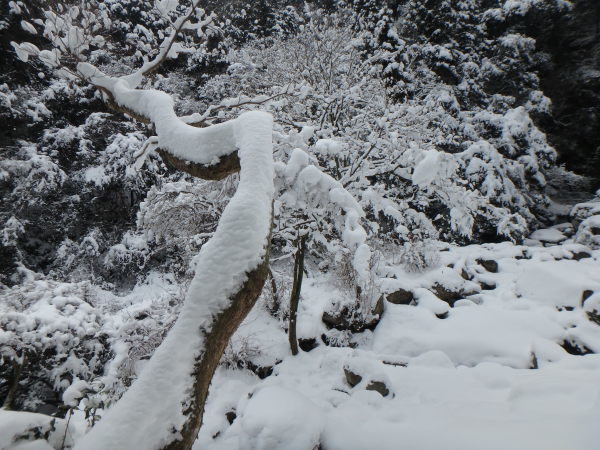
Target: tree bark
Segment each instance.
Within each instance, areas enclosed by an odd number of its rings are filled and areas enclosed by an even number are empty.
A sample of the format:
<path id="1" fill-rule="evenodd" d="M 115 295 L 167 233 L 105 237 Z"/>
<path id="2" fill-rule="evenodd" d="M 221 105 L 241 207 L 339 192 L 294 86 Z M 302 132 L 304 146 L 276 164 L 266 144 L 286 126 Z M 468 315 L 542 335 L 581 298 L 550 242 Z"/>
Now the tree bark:
<path id="1" fill-rule="evenodd" d="M 19 386 L 19 382 L 21 375 L 22 370 L 26 363 L 26 356 L 24 355 L 20 363 L 14 360 L 12 362 L 12 374 L 9 382 L 10 386 L 2 407 L 3 409 L 10 410 L 12 409 L 12 404 L 17 392 Z"/>
<path id="2" fill-rule="evenodd" d="M 237 152 L 231 153 L 220 158 L 218 163 L 209 166 L 188 161 L 177 157 L 159 148 L 158 153 L 166 163 L 174 168 L 187 173 L 195 177 L 207 180 L 220 180 L 240 171 L 240 161 Z"/>
<path id="3" fill-rule="evenodd" d="M 306 235 L 297 238 L 296 243 L 297 248 L 294 263 L 293 283 L 290 300 L 290 313 L 289 320 L 288 335 L 291 351 L 293 355 L 299 354 L 296 330 L 297 324 L 297 314 L 303 277 Z"/>
<path id="4" fill-rule="evenodd" d="M 206 341 L 205 350 L 198 360 L 193 373 L 195 380 L 193 388 L 193 401 L 188 410 L 184 411 L 188 418 L 181 433 L 182 439 L 169 444 L 163 450 L 188 450 L 192 448 L 202 424 L 204 409 L 212 378 L 227 344 L 234 333 L 255 304 L 261 292 L 269 272 L 269 250 L 268 248 L 264 261 L 254 270 L 248 273 L 248 279 L 241 289 L 233 298 L 230 306 L 219 314 L 210 331 L 205 333 Z"/>

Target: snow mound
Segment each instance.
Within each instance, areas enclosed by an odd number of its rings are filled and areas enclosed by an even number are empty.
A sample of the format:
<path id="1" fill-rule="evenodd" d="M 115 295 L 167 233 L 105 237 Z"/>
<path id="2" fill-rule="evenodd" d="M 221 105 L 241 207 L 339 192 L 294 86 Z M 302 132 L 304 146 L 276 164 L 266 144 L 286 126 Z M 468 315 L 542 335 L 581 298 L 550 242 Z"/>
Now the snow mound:
<path id="1" fill-rule="evenodd" d="M 311 400 L 295 391 L 283 387 L 270 386 L 256 391 L 241 412 L 239 419 L 247 440 L 244 445 L 248 448 L 259 450 L 302 450 L 315 448 L 318 444 L 324 421 L 324 417 L 321 411 Z"/>

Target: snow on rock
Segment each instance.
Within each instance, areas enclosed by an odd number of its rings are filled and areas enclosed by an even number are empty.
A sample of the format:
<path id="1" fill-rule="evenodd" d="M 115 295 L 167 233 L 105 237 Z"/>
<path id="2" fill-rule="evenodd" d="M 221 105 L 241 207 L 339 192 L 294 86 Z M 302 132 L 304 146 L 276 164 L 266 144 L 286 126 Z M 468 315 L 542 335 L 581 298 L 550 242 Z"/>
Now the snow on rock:
<path id="1" fill-rule="evenodd" d="M 600 248 L 600 214 L 589 217 L 583 220 L 579 226 L 577 233 L 575 237 L 575 241 L 589 246 L 593 248 Z"/>
<path id="2" fill-rule="evenodd" d="M 65 434 L 66 420 L 52 417 L 46 415 L 27 412 L 20 412 L 0 409 L 0 448 L 7 450 L 37 450 L 58 449 L 63 448 L 62 441 Z M 71 427 L 64 444 L 68 446 L 72 445 L 73 439 L 78 437 L 78 433 Z M 44 435 L 48 435 L 47 439 L 40 439 Z"/>
<path id="3" fill-rule="evenodd" d="M 410 359 L 409 364 L 410 367 L 431 367 L 450 368 L 454 368 L 454 365 L 448 356 L 444 352 L 437 350 L 426 352 Z"/>
<path id="4" fill-rule="evenodd" d="M 530 235 L 530 239 L 538 240 L 544 242 L 553 243 L 557 243 L 565 240 L 566 236 L 562 232 L 557 229 L 552 228 L 537 230 Z"/>
<path id="5" fill-rule="evenodd" d="M 579 203 L 574 206 L 571 210 L 569 215 L 570 215 L 576 227 L 585 219 L 591 216 L 596 215 L 600 215 L 600 201 L 597 196 L 596 199 L 588 202 Z"/>
<path id="6" fill-rule="evenodd" d="M 516 292 L 525 298 L 544 305 L 560 307 L 564 306 L 577 307 L 581 305 L 582 293 L 586 290 L 600 290 L 600 274 L 597 265 L 568 260 L 559 261 L 545 261 L 532 264 L 526 264 L 524 269 L 516 280 Z"/>
<path id="7" fill-rule="evenodd" d="M 600 308 L 600 253 L 570 242 L 548 247 L 527 247 L 504 243 L 451 248 L 439 256 L 444 267 L 419 274 L 408 274 L 390 262 L 385 270 L 399 279 L 385 279 L 387 293 L 400 286 L 413 293 L 416 301 L 409 305 L 388 303 L 375 332 L 363 332 L 354 349 L 321 346 L 293 357 L 287 355 L 274 368 L 274 375 L 263 380 L 247 375 L 243 379 L 238 371 L 219 371 L 212 391 L 206 420 L 221 424 L 214 439 L 216 428 L 201 430 L 196 448 L 237 450 L 260 447 L 257 437 L 275 430 L 292 441 L 300 431 L 285 429 L 272 409 L 280 409 L 283 416 L 293 409 L 288 403 L 297 402 L 298 411 L 306 411 L 307 398 L 320 421 L 320 446 L 330 449 L 357 450 L 368 448 L 396 449 L 400 441 L 405 448 L 436 450 L 479 450 L 483 448 L 534 450 L 560 449 L 587 450 L 594 447 L 600 411 L 599 354 L 571 355 L 562 346 L 565 340 L 583 344 L 594 352 L 600 352 L 600 327 L 587 316 Z M 306 279 L 298 320 L 304 332 L 317 337 L 324 329 L 317 323 L 336 286 L 328 274 Z M 472 274 L 474 283 L 484 280 L 496 286 L 455 302 L 452 308 L 427 288 L 436 283 L 459 289 L 462 269 Z M 281 393 L 280 403 L 259 397 L 255 409 L 249 407 L 248 393 L 261 393 L 260 389 L 292 390 L 295 394 Z M 365 388 L 374 380 L 382 381 L 392 394 L 385 396 Z M 244 332 L 248 335 L 270 320 L 257 314 Z M 222 418 L 226 410 L 233 407 L 239 414 L 231 426 Z M 488 272 L 479 263 L 482 259 L 498 261 L 497 272 Z M 589 258 L 571 259 L 574 252 L 589 251 Z M 345 369 L 361 377 L 349 384 Z M 581 307 L 582 290 L 589 290 L 585 302 Z M 226 386 L 236 391 L 237 404 Z M 311 449 L 317 442 L 312 441 L 302 448 Z M 437 314 L 446 311 L 446 318 L 440 319 Z M 273 440 L 276 449 L 280 441 Z"/>
<path id="8" fill-rule="evenodd" d="M 324 416 L 320 409 L 310 399 L 294 390 L 276 386 L 268 386 L 253 392 L 247 404 L 242 407 L 240 412 L 239 423 L 245 435 L 245 441 L 243 445 L 256 450 L 303 450 L 318 447 L 321 431 L 324 424 Z"/>
<path id="9" fill-rule="evenodd" d="M 441 300 L 430 291 L 426 289 L 422 288 L 418 288 L 414 290 L 414 294 L 419 306 L 428 310 L 437 315 L 441 315 L 447 313 L 449 309 L 449 304 Z"/>

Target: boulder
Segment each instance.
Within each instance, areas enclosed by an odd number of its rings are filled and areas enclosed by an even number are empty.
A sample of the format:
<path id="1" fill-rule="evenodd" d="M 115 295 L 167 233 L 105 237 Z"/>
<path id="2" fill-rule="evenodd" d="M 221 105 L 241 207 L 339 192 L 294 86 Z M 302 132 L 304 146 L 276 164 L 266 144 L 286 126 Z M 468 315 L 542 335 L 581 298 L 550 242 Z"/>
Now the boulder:
<path id="1" fill-rule="evenodd" d="M 414 296 L 411 291 L 400 288 L 394 292 L 390 293 L 386 295 L 386 300 L 393 304 L 398 304 L 407 305 L 411 304 L 414 300 Z"/>
<path id="2" fill-rule="evenodd" d="M 457 301 L 466 297 L 477 293 L 477 291 L 471 291 L 463 289 L 453 290 L 446 287 L 436 282 L 430 289 L 438 298 L 447 303 L 452 307 L 455 303 Z"/>
<path id="3" fill-rule="evenodd" d="M 366 386 L 366 390 L 374 391 L 377 392 L 384 397 L 388 396 L 389 394 L 389 390 L 384 382 L 380 381 L 372 381 Z"/>
<path id="4" fill-rule="evenodd" d="M 359 384 L 362 380 L 362 376 L 354 372 L 350 369 L 348 367 L 344 367 L 344 372 L 347 383 L 352 387 L 354 387 Z"/>
<path id="5" fill-rule="evenodd" d="M 309 352 L 315 348 L 319 345 L 317 339 L 315 338 L 299 338 L 298 341 L 298 347 L 305 352 Z"/>
<path id="6" fill-rule="evenodd" d="M 479 264 L 483 267 L 489 272 L 496 273 L 498 272 L 498 266 L 499 268 L 497 261 L 489 259 L 478 259 L 477 262 Z"/>
<path id="7" fill-rule="evenodd" d="M 547 229 L 543 229 L 537 230 L 530 235 L 530 239 L 538 240 L 546 244 L 556 244 L 562 242 L 568 238 L 562 232 L 555 228 L 549 228 Z"/>
<path id="8" fill-rule="evenodd" d="M 496 284 L 483 281 L 479 281 L 479 283 L 481 287 L 482 290 L 493 290 L 496 288 Z"/>
<path id="9" fill-rule="evenodd" d="M 368 329 L 373 331 L 381 319 L 383 311 L 383 296 L 382 294 L 369 314 L 365 317 L 357 312 L 359 308 L 357 304 L 352 305 L 352 308 L 346 305 L 337 310 L 331 311 L 323 311 L 322 320 L 329 328 L 334 328 L 340 330 L 348 330 L 357 333 Z"/>
<path id="10" fill-rule="evenodd" d="M 588 354 L 593 353 L 588 347 L 581 343 L 575 340 L 571 339 L 572 340 L 565 340 L 561 343 L 561 347 L 568 353 L 572 355 L 584 355 Z"/>
<path id="11" fill-rule="evenodd" d="M 587 258 L 591 258 L 592 255 L 590 253 L 582 251 L 583 252 L 573 252 L 573 254 L 572 259 L 575 260 L 579 261 L 579 260 Z"/>
<path id="12" fill-rule="evenodd" d="M 233 411 L 228 411 L 225 415 L 227 420 L 229 424 L 232 424 L 237 417 L 237 416 L 236 412 L 232 410 Z"/>
<path id="13" fill-rule="evenodd" d="M 473 280 L 474 276 L 468 272 L 465 268 L 463 268 L 460 274 L 462 278 L 468 281 L 469 281 Z"/>
<path id="14" fill-rule="evenodd" d="M 584 290 L 582 294 L 581 301 L 581 306 L 584 306 L 586 300 L 594 294 L 594 291 L 590 290 Z"/>

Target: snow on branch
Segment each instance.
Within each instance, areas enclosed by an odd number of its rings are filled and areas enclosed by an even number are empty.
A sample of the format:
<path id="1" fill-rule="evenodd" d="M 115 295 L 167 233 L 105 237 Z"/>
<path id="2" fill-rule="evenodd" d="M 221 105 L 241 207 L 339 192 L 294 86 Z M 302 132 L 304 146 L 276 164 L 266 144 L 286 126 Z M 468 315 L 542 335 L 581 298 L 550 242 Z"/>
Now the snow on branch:
<path id="1" fill-rule="evenodd" d="M 340 227 L 342 240 L 347 248 L 354 251 L 353 266 L 362 281 L 367 280 L 369 275 L 369 263 L 371 256 L 370 248 L 366 242 L 368 235 L 360 221 L 365 215 L 361 207 L 354 197 L 345 189 L 343 185 L 311 163 L 311 157 L 301 149 L 295 148 L 286 164 L 280 161 L 275 168 L 279 183 L 286 191 L 280 200 L 293 207 L 301 209 L 312 210 L 324 207 L 328 210 L 334 209 L 342 212 L 343 223 Z"/>
<path id="2" fill-rule="evenodd" d="M 77 445 L 77 449 L 134 448 L 156 449 L 163 448 L 178 439 L 190 416 L 185 410 L 196 401 L 193 396 L 195 367 L 207 356 L 207 342 L 210 331 L 222 312 L 231 306 L 232 299 L 249 280 L 247 275 L 258 268 L 267 258 L 271 224 L 271 205 L 273 196 L 272 119 L 270 115 L 262 112 L 248 112 L 222 126 L 215 126 L 204 129 L 194 129 L 200 132 L 210 129 L 209 137 L 215 140 L 214 147 L 209 148 L 222 154 L 231 146 L 239 149 L 241 171 L 238 189 L 223 213 L 214 236 L 201 249 L 195 274 L 178 320 L 136 381 L 123 397 L 107 414 Z M 203 160 L 202 152 L 196 152 L 195 160 Z M 224 144 L 225 150 L 215 147 L 219 141 Z M 154 118 L 156 113 L 149 111 Z"/>
<path id="3" fill-rule="evenodd" d="M 116 405 L 109 409 L 106 415 L 77 445 L 78 449 L 133 448 L 155 449 L 168 447 L 179 441 L 193 441 L 200 426 L 209 383 L 222 351 L 219 347 L 237 327 L 257 299 L 265 279 L 268 260 L 274 189 L 273 181 L 272 116 L 261 112 L 247 112 L 230 121 L 205 128 L 196 128 L 177 118 L 172 97 L 162 91 L 137 89 L 144 76 L 157 68 L 171 52 L 175 37 L 193 15 L 198 0 L 174 25 L 172 33 L 165 40 L 158 55 L 131 75 L 112 78 L 79 56 L 75 75 L 101 90 L 109 104 L 133 117 L 153 124 L 156 134 L 138 154 L 141 159 L 147 150 L 159 148 L 166 159 L 181 169 L 206 178 L 221 178 L 233 172 L 241 172 L 238 189 L 225 209 L 213 237 L 202 247 L 197 262 L 197 268 L 178 319 L 139 377 Z M 14 46 L 17 51 L 27 51 L 27 55 L 36 55 L 36 49 L 23 44 Z M 55 44 L 64 51 L 71 47 L 61 46 L 63 38 L 59 33 L 60 41 Z M 56 24 L 65 23 L 53 16 Z M 197 30 L 207 25 L 203 21 Z"/>

